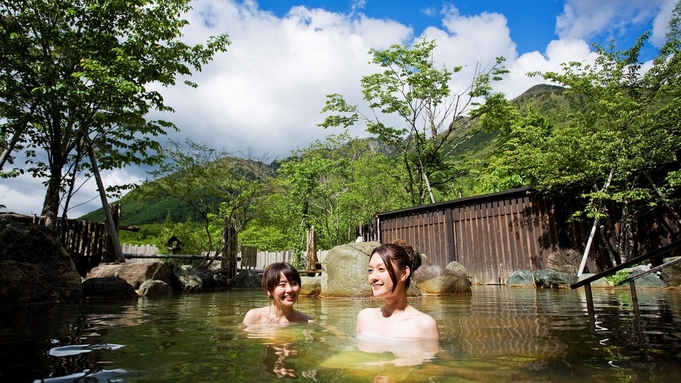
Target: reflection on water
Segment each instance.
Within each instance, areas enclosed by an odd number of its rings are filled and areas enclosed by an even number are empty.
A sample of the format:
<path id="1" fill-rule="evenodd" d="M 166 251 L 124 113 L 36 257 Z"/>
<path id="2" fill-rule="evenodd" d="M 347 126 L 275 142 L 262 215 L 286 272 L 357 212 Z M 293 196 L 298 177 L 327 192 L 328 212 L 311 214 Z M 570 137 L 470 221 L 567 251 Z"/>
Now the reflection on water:
<path id="1" fill-rule="evenodd" d="M 440 343 L 434 345 L 408 344 L 354 336 L 356 314 L 364 307 L 381 305 L 380 301 L 368 300 L 300 298 L 297 309 L 316 318 L 316 324 L 284 326 L 261 325 L 245 327 L 240 323 L 247 310 L 268 304 L 261 291 L 228 291 L 139 299 L 134 301 L 89 303 L 76 305 L 0 308 L 0 381 L 16 382 L 127 381 L 304 381 L 309 382 L 422 381 L 531 381 L 554 382 L 596 381 L 659 382 L 675 381 L 681 372 L 681 291 L 639 290 L 637 307 L 633 305 L 628 290 L 594 290 L 595 313 L 592 320 L 587 316 L 584 291 L 517 289 L 494 287 L 473 287 L 473 295 L 458 297 L 422 297 L 412 301 L 413 306 L 437 319 L 441 334 Z"/>

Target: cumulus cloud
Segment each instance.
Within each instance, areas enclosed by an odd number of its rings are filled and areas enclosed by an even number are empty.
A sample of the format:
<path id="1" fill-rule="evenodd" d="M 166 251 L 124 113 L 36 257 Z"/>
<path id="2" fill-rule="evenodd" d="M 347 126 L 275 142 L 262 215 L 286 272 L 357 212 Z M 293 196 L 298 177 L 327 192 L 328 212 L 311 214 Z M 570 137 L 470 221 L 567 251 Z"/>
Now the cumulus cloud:
<path id="1" fill-rule="evenodd" d="M 612 0 L 604 1 L 582 0 L 566 0 L 564 7 L 564 13 L 558 16 L 556 26 L 556 32 L 561 39 L 583 39 L 589 41 L 600 35 L 606 33 L 608 38 L 616 40 L 620 37 L 628 33 L 631 28 L 646 28 L 649 23 L 654 20 L 651 41 L 659 46 L 663 41 L 670 15 L 677 0 Z"/>
<path id="2" fill-rule="evenodd" d="M 517 52 L 505 15 L 489 12 L 473 15 L 463 15 L 453 6 L 424 10 L 430 15 L 440 14 L 438 25 L 425 28 L 420 36 L 414 36 L 411 28 L 396 21 L 363 15 L 364 0 L 354 0 L 349 13 L 336 13 L 311 7 L 294 6 L 282 18 L 261 9 L 255 1 L 197 0 L 187 17 L 191 25 L 184 32 L 184 39 L 191 44 L 203 42 L 211 35 L 228 34 L 233 45 L 189 79 L 200 85 L 195 89 L 178 83 L 175 87 L 159 89 L 168 104 L 176 110 L 171 114 L 154 114 L 149 117 L 166 119 L 175 123 L 181 131 L 171 133 L 169 137 L 179 142 L 187 138 L 210 147 L 235 152 L 253 149 L 256 157 L 267 152 L 277 158 L 285 157 L 294 149 L 307 147 L 313 142 L 337 131 L 328 131 L 316 126 L 324 117 L 321 113 L 327 94 L 341 93 L 352 103 L 361 104 L 360 78 L 379 69 L 370 64 L 369 49 L 384 49 L 393 44 L 410 43 L 422 37 L 438 40 L 434 58 L 438 66 L 464 66 L 463 72 L 454 76 L 451 89 L 462 90 L 469 85 L 476 65 L 490 65 L 497 56 L 504 56 L 510 73 L 496 88 L 512 99 L 543 79 L 526 77 L 529 71 L 559 71 L 561 62 L 594 60 L 588 41 L 605 30 L 616 35 L 636 23 L 653 23 L 654 37 L 664 36 L 667 21 L 675 0 L 609 0 L 607 8 L 602 1 L 584 0 L 568 0 L 556 23 L 559 39 L 549 43 L 544 51 Z M 44 194 L 42 182 L 26 177 L 3 181 L 0 187 L 0 204 L 7 204 L 7 210 L 23 213 L 39 212 Z M 92 201 L 73 212 L 71 216 L 84 214 L 99 207 L 94 182 L 90 181 L 83 189 L 74 204 Z M 127 169 L 103 174 L 108 184 L 135 182 L 146 177 L 142 169 Z M 357 127 L 351 134 L 366 135 L 362 127 Z"/>

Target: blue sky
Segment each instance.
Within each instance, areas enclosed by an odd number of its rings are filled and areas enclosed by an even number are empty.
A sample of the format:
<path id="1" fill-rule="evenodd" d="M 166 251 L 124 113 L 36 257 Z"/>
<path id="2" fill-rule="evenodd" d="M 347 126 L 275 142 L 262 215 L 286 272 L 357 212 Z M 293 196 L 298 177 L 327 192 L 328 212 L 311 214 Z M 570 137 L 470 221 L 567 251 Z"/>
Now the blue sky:
<path id="1" fill-rule="evenodd" d="M 651 38 L 644 51 L 644 60 L 651 60 L 663 42 L 669 18 L 677 0 L 426 0 L 422 1 L 356 0 L 339 1 L 303 0 L 195 0 L 186 18 L 191 23 L 184 31 L 184 40 L 192 44 L 204 42 L 211 35 L 227 33 L 232 43 L 227 52 L 218 56 L 190 79 L 200 86 L 195 89 L 184 86 L 180 80 L 175 87 L 158 89 L 176 113 L 166 115 L 152 114 L 150 118 L 162 118 L 174 122 L 181 131 L 168 134 L 175 141 L 191 140 L 215 149 L 224 149 L 236 155 L 249 151 L 257 158 L 272 160 L 288 156 L 293 149 L 307 147 L 315 141 L 340 132 L 325 130 L 317 126 L 324 118 L 321 112 L 327 94 L 340 93 L 352 104 L 362 105 L 360 78 L 378 70 L 370 64 L 369 49 L 386 49 L 392 44 L 410 44 L 421 38 L 435 39 L 437 44 L 434 56 L 437 65 L 464 67 L 452 80 L 449 87 L 455 91 L 464 90 L 471 80 L 476 65 L 486 66 L 499 56 L 504 56 L 509 73 L 494 89 L 512 98 L 544 80 L 526 75 L 530 71 L 559 71 L 562 63 L 570 61 L 592 62 L 595 56 L 591 43 L 606 45 L 614 38 L 617 49 L 628 49 L 644 31 L 651 31 Z M 44 195 L 42 181 L 24 176 L 0 182 L 0 203 L 8 207 L 4 210 L 27 214 L 39 213 Z M 70 212 L 69 217 L 77 217 L 99 207 L 94 183 L 90 180 L 76 196 L 73 205 L 83 204 Z M 147 176 L 144 168 L 128 168 L 103 174 L 105 183 L 109 185 L 143 181 Z M 349 130 L 355 136 L 367 136 L 362 125 Z"/>
<path id="2" fill-rule="evenodd" d="M 322 8 L 328 11 L 345 13 L 360 12 L 375 18 L 396 20 L 414 29 L 414 35 L 420 35 L 427 26 L 439 26 L 441 22 L 439 13 L 445 6 L 455 6 L 462 15 L 475 15 L 484 12 L 493 12 L 500 13 L 506 16 L 511 33 L 511 38 L 516 42 L 519 51 L 524 52 L 535 50 L 542 50 L 555 36 L 556 17 L 562 12 L 564 2 L 559 0 L 505 0 L 453 1 L 447 2 L 441 1 L 367 0 L 363 2 L 318 0 L 293 1 L 275 0 L 262 0 L 258 2 L 260 8 L 272 12 L 279 17 L 285 16 L 290 9 L 292 4 L 301 5 L 311 8 Z M 606 2 L 608 0 L 594 0 Z"/>

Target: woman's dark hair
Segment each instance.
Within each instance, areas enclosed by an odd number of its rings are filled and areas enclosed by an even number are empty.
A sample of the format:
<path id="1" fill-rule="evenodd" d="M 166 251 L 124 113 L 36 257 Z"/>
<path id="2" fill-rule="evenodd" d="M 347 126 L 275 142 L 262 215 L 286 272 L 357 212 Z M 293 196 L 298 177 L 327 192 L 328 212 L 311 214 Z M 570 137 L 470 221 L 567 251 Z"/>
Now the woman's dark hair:
<path id="1" fill-rule="evenodd" d="M 277 262 L 271 264 L 265 268 L 261 280 L 262 288 L 266 291 L 271 292 L 279 284 L 280 274 L 282 272 L 289 282 L 295 281 L 302 287 L 301 278 L 297 270 L 291 265 L 285 262 Z"/>
<path id="2" fill-rule="evenodd" d="M 394 239 L 391 243 L 399 245 L 403 247 L 406 251 L 409 256 L 410 260 L 410 265 L 409 263 L 411 273 L 413 273 L 422 265 L 422 260 L 419 252 L 414 249 L 411 245 L 407 244 L 404 240 L 400 239 Z"/>
<path id="3" fill-rule="evenodd" d="M 376 247 L 372 252 L 370 258 L 375 254 L 380 256 L 393 283 L 393 292 L 397 285 L 397 273 L 409 265 L 410 268 L 410 273 L 409 277 L 406 281 L 405 287 L 408 288 L 413 271 L 411 267 L 411 259 L 404 247 L 393 243 L 389 243 Z"/>

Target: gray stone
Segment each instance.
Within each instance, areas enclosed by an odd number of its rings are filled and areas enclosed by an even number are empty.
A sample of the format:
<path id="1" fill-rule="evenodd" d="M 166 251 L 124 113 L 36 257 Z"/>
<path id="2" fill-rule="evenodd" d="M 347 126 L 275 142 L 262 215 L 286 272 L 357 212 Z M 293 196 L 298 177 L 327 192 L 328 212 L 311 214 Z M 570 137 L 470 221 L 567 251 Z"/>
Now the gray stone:
<path id="1" fill-rule="evenodd" d="M 172 267 L 173 272 L 171 286 L 173 290 L 186 292 L 193 291 L 199 291 L 203 289 L 203 283 L 201 278 L 194 267 L 190 265 L 177 265 Z"/>
<path id="2" fill-rule="evenodd" d="M 537 288 L 569 288 L 570 285 L 576 283 L 578 280 L 577 276 L 572 274 L 557 271 L 549 269 L 542 269 L 534 272 L 534 277 Z"/>
<path id="3" fill-rule="evenodd" d="M 509 278 L 506 282 L 507 286 L 514 287 L 530 287 L 535 288 L 536 286 L 533 273 L 529 270 L 516 270 Z"/>
<path id="4" fill-rule="evenodd" d="M 140 285 L 139 291 L 139 295 L 143 296 L 164 295 L 169 295 L 173 293 L 172 288 L 168 284 L 163 281 L 159 280 L 147 280 Z"/>
<path id="5" fill-rule="evenodd" d="M 457 270 L 453 270 L 435 265 L 428 266 L 420 266 L 414 273 L 412 282 L 416 285 L 423 295 L 439 295 L 462 294 L 467 294 L 471 293 L 471 283 L 468 278 L 467 273 Z"/>
<path id="6" fill-rule="evenodd" d="M 41 225 L 23 223 L 3 217 L 0 220 L 0 305 L 46 302 L 70 302 L 80 300 L 83 292 L 80 277 L 70 256 L 63 247 L 55 232 Z"/>
<path id="7" fill-rule="evenodd" d="M 668 286 L 674 286 L 681 287 L 681 263 L 676 264 L 665 268 L 660 271 L 660 278 L 667 283 Z M 665 263 L 669 262 L 680 257 L 674 257 L 672 258 L 666 258 L 662 261 Z"/>
<path id="8" fill-rule="evenodd" d="M 217 285 L 214 278 L 214 274 L 212 270 L 206 269 L 195 269 L 198 276 L 201 278 L 202 282 L 203 289 L 209 289 L 217 287 Z"/>
<path id="9" fill-rule="evenodd" d="M 321 276 L 309 277 L 305 276 L 301 276 L 301 280 L 302 284 L 301 286 L 300 295 L 307 296 L 319 296 L 321 293 Z"/>
<path id="10" fill-rule="evenodd" d="M 125 298 L 138 297 L 138 295 L 134 288 L 128 282 L 121 278 L 111 276 L 113 277 L 91 278 L 85 280 L 82 285 L 83 291 L 83 296 L 86 298 Z"/>
<path id="11" fill-rule="evenodd" d="M 641 277 L 635 280 L 635 286 L 645 288 L 664 288 L 669 285 L 664 281 L 655 273 L 651 273 Z M 633 269 L 630 276 L 634 276 L 642 273 L 644 271 L 640 269 Z"/>
<path id="12" fill-rule="evenodd" d="M 448 263 L 446 267 L 446 269 L 457 272 L 463 273 L 464 275 L 468 275 L 467 269 L 461 264 L 459 262 L 453 261 L 449 263 Z"/>
<path id="13" fill-rule="evenodd" d="M 590 283 L 591 287 L 594 288 L 613 288 L 614 284 L 606 279 L 607 278 L 600 278 Z M 578 279 L 578 281 L 588 278 L 594 275 L 596 275 L 592 273 L 583 273 Z"/>
<path id="14" fill-rule="evenodd" d="M 237 275 L 227 281 L 228 282 L 226 287 L 235 288 L 261 288 L 261 275 L 258 271 L 250 269 L 243 269 L 238 271 Z"/>
<path id="15" fill-rule="evenodd" d="M 322 264 L 321 287 L 321 295 L 324 297 L 369 297 L 372 295 L 367 276 L 369 257 L 374 248 L 381 245 L 377 242 L 359 242 L 336 246 L 331 249 Z"/>
<path id="16" fill-rule="evenodd" d="M 160 262 L 137 263 L 111 264 L 102 264 L 94 268 L 88 273 L 87 278 L 119 277 L 125 280 L 136 289 L 139 289 L 141 284 L 148 280 L 159 280 L 163 281 L 167 284 L 171 284 L 172 272 L 170 267 L 166 262 Z"/>
<path id="17" fill-rule="evenodd" d="M 216 287 L 220 288 L 223 287 L 227 287 L 229 284 L 229 280 L 225 275 L 219 274 L 214 274 L 213 278 L 215 283 Z"/>

